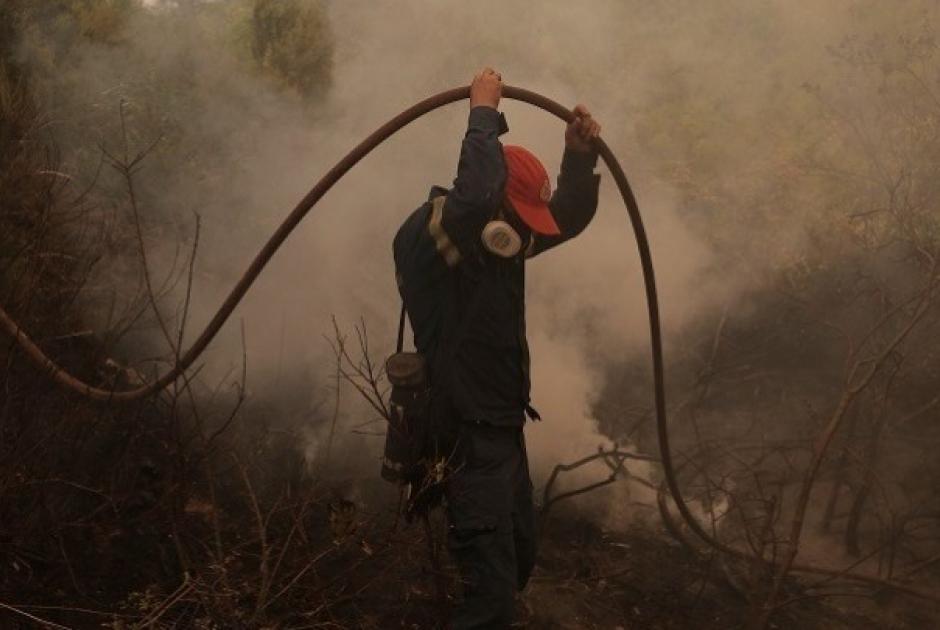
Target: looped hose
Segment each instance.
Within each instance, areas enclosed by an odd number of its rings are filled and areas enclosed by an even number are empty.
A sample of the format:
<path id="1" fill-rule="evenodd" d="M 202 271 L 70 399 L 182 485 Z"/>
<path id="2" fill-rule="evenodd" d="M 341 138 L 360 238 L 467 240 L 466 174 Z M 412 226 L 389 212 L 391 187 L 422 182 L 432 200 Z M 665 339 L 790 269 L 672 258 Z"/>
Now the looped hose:
<path id="1" fill-rule="evenodd" d="M 25 354 L 43 371 L 61 385 L 85 397 L 100 401 L 134 401 L 158 392 L 179 378 L 197 359 L 217 334 L 263 269 L 290 234 L 325 193 L 357 163 L 386 139 L 416 119 L 447 104 L 469 98 L 470 87 L 460 87 L 437 94 L 416 104 L 390 120 L 360 143 L 327 172 L 297 205 L 261 249 L 204 330 L 171 370 L 154 382 L 132 390 L 116 391 L 94 387 L 74 377 L 43 353 L 40 349 L 4 310 L 0 307 L 0 324 L 17 342 Z M 683 519 L 696 534 L 711 546 L 728 549 L 705 531 L 691 513 L 680 492 L 673 467 L 667 428 L 661 330 L 657 295 L 650 249 L 635 197 L 622 168 L 613 153 L 602 139 L 595 138 L 595 146 L 612 175 L 627 209 L 636 239 L 644 278 L 648 307 L 658 436 L 662 463 L 668 487 Z M 504 97 L 528 103 L 544 110 L 569 123 L 575 118 L 572 111 L 552 100 L 531 91 L 515 87 L 505 86 L 502 93 Z"/>

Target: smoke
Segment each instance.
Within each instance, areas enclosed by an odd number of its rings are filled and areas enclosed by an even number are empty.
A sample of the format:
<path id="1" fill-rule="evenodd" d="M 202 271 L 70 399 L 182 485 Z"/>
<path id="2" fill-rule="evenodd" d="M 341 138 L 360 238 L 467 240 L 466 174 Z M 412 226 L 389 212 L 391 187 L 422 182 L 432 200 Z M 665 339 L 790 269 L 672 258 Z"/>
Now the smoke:
<path id="1" fill-rule="evenodd" d="M 175 217 L 182 234 L 191 229 L 190 210 L 203 217 L 188 339 L 197 334 L 273 230 L 315 181 L 354 145 L 397 112 L 432 93 L 466 83 L 485 64 L 497 68 L 509 84 L 532 89 L 567 104 L 586 103 L 603 126 L 603 137 L 623 162 L 644 214 L 656 267 L 668 352 L 673 333 L 732 303 L 760 279 L 761 271 L 801 253 L 806 241 L 798 203 L 816 191 L 804 181 L 780 192 L 781 140 L 801 131 L 790 123 L 812 106 L 800 84 L 821 78 L 825 49 L 877 9 L 875 3 L 842 1 L 809 7 L 780 0 L 652 3 L 611 0 L 586 3 L 489 0 L 465 3 L 400 0 L 393 2 L 332 2 L 327 7 L 335 44 L 332 86 L 311 106 L 256 74 L 226 45 L 229 27 L 212 19 L 156 21 L 139 15 L 119 46 L 82 45 L 56 86 L 70 91 L 69 103 L 117 112 L 117 92 L 147 81 L 144 71 L 167 77 L 177 68 L 188 89 L 182 116 L 165 94 L 148 103 L 139 91 L 132 105 L 141 129 L 146 122 L 160 129 L 163 113 L 172 115 L 164 166 L 138 174 L 154 213 Z M 245 323 L 250 386 L 258 390 L 285 373 L 309 374 L 314 383 L 329 384 L 333 361 L 323 337 L 331 335 L 331 315 L 348 329 L 362 317 L 378 359 L 392 350 L 399 306 L 392 268 L 391 239 L 401 220 L 425 199 L 431 184 L 451 184 L 468 110 L 463 102 L 416 121 L 369 156 L 328 194 L 277 254 L 208 353 L 204 376 L 218 376 L 241 361 L 239 319 Z M 602 165 L 602 196 L 597 218 L 581 237 L 529 264 L 528 317 L 533 360 L 533 400 L 546 420 L 526 429 L 537 485 L 555 463 L 582 457 L 606 442 L 591 412 L 611 360 L 646 360 L 649 337 L 642 278 L 626 213 L 607 170 Z M 563 147 L 562 123 L 524 104 L 504 102 L 511 131 L 504 141 L 528 146 L 557 174 Z M 345 458 L 360 476 L 372 476 L 379 439 L 350 437 L 350 428 L 367 420 L 370 412 L 347 391 L 335 449 L 367 451 L 365 456 Z M 149 231 L 156 267 L 167 269 L 177 244 Z M 215 161 L 193 173 L 179 148 L 189 142 Z M 755 207 L 755 217 L 723 214 L 730 200 Z M 312 442 L 323 444 L 325 422 L 311 428 Z M 684 180 L 676 171 L 691 162 L 702 168 Z M 311 407 L 329 393 L 321 389 L 310 393 Z M 895 16 L 918 15 L 914 2 Z"/>
<path id="2" fill-rule="evenodd" d="M 585 101 L 605 127 L 605 137 L 631 173 L 641 173 L 639 155 L 629 149 L 634 132 L 631 119 L 623 115 L 641 101 L 637 80 L 622 81 L 621 63 L 629 63 L 620 3 L 595 3 L 589 12 L 565 2 L 544 5 L 483 3 L 459 6 L 410 2 L 389 5 L 334 4 L 332 18 L 338 44 L 335 87 L 330 96 L 332 138 L 361 138 L 394 113 L 423 96 L 465 82 L 484 64 L 498 68 L 508 83 L 530 88 L 572 105 Z M 528 430 L 534 472 L 540 480 L 555 463 L 582 456 L 607 440 L 598 434 L 589 408 L 602 380 L 605 361 L 642 350 L 648 338 L 641 280 L 625 212 L 609 177 L 605 177 L 598 219 L 580 239 L 530 264 L 529 322 L 533 356 L 534 400 L 546 419 Z M 419 121 L 377 151 L 336 189 L 336 204 L 346 220 L 331 222 L 327 240 L 359 247 L 358 253 L 336 251 L 336 260 L 357 261 L 363 278 L 387 278 L 389 271 L 387 253 L 389 239 L 401 218 L 424 198 L 430 183 L 450 184 L 467 114 L 463 103 Z M 668 188 L 650 177 L 636 182 L 657 253 L 661 258 L 663 302 L 682 306 L 665 309 L 669 326 L 680 325 L 686 315 L 717 298 L 707 285 L 689 295 L 698 268 L 709 265 L 708 248 L 683 227 Z M 563 124 L 530 106 L 506 101 L 504 107 L 511 129 L 504 141 L 526 145 L 542 157 L 550 172 L 557 172 L 563 146 Z M 355 300 L 352 312 L 370 307 L 378 321 L 369 325 L 390 335 L 398 300 L 388 283 L 377 289 L 348 269 L 348 283 L 320 287 L 318 294 L 340 291 L 331 302 L 346 305 Z M 354 293 L 384 296 L 366 307 Z M 373 227 L 355 214 L 360 207 L 370 214 Z M 312 219 L 309 230 L 317 230 L 320 218 Z M 320 216 L 325 223 L 326 202 Z"/>

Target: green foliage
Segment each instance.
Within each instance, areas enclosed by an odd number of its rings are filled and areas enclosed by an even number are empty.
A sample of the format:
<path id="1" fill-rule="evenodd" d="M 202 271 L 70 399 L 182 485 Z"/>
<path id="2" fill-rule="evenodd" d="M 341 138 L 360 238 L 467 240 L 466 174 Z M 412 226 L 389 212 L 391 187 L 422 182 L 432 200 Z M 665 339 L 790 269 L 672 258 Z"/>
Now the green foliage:
<path id="1" fill-rule="evenodd" d="M 821 264 L 838 264 L 841 255 L 855 247 L 874 248 L 899 239 L 925 246 L 940 237 L 934 200 L 940 192 L 937 162 L 940 115 L 936 78 L 940 63 L 936 45 L 936 23 L 914 1 L 889 5 L 861 2 L 844 16 L 848 21 L 828 45 L 807 47 L 786 29 L 768 27 L 795 15 L 769 2 L 747 5 L 744 22 L 733 39 L 726 30 L 740 21 L 711 5 L 700 16 L 713 22 L 696 43 L 706 61 L 662 58 L 635 128 L 642 155 L 653 170 L 678 191 L 686 220 L 711 243 L 728 266 L 765 271 L 804 265 L 807 256 L 818 258 Z"/>
<path id="2" fill-rule="evenodd" d="M 22 15 L 26 26 L 33 29 L 39 29 L 46 37 L 55 38 L 55 44 L 71 47 L 79 41 L 84 40 L 102 44 L 116 45 L 124 41 L 128 24 L 140 7 L 139 0 L 15 0 L 14 4 Z"/>
<path id="3" fill-rule="evenodd" d="M 138 6 L 136 0 L 65 0 L 64 5 L 74 18 L 81 35 L 95 42 L 110 44 L 116 44 L 123 40 L 126 25 L 134 10 Z"/>
<path id="4" fill-rule="evenodd" d="M 91 194 L 97 205 L 123 207 L 123 188 L 109 169 L 99 169 L 101 147 L 120 153 L 125 132 L 132 153 L 160 140 L 147 159 L 146 169 L 137 182 L 144 224 L 156 244 L 190 237 L 194 209 L 225 208 L 246 218 L 238 229 L 255 230 L 256 213 L 247 212 L 258 201 L 230 184 L 251 170 L 250 156 L 271 120 L 283 121 L 285 112 L 300 119 L 307 114 L 306 106 L 328 90 L 332 43 L 325 11 L 317 2 L 283 2 L 264 6 L 252 0 L 166 3 L 158 8 L 141 6 L 139 0 L 96 4 L 90 0 L 17 0 L 24 8 L 17 52 L 40 104 L 57 113 L 53 126 L 63 163 L 62 168 L 79 183 L 98 182 Z M 136 267 L 121 260 L 133 240 L 115 239 L 105 261 L 96 267 L 95 281 L 107 287 L 135 282 Z M 103 18 L 107 15 L 124 15 L 123 31 L 93 25 L 121 23 Z M 255 33 L 256 8 L 259 21 L 270 26 L 265 37 Z M 117 116 L 123 102 L 124 125 Z M 283 19 L 275 28 L 269 20 Z"/>
<path id="5" fill-rule="evenodd" d="M 82 284 L 93 261 L 95 245 L 88 220 L 90 209 L 80 196 L 74 195 L 69 187 L 72 178 L 62 172 L 57 148 L 47 131 L 48 119 L 37 102 L 25 78 L 16 76 L 0 62 L 0 300 L 7 311 L 40 333 L 72 328 L 75 314 L 70 305 L 70 297 Z M 76 223 L 84 221 L 90 230 L 76 229 Z"/>
<path id="6" fill-rule="evenodd" d="M 17 28 L 17 22 L 19 14 L 17 2 L 12 1 L 0 3 L 0 63 L 8 64 L 11 60 L 11 56 L 14 47 Z"/>
<path id="7" fill-rule="evenodd" d="M 307 97 L 322 94 L 329 85 L 333 62 L 333 42 L 323 3 L 317 0 L 255 0 L 251 14 L 251 48 L 253 56 L 259 67 L 283 83 Z"/>
<path id="8" fill-rule="evenodd" d="M 0 255 L 16 248 L 10 241 L 17 231 L 16 226 L 30 224 L 31 206 L 35 198 L 41 195 L 42 186 L 37 183 L 35 173 L 44 168 L 43 150 L 34 143 L 32 136 L 40 122 L 35 103 L 23 84 L 13 78 L 5 66 L 0 66 L 0 163 L 3 167 L 0 171 L 0 221 L 4 224 L 3 238 L 0 242 Z"/>

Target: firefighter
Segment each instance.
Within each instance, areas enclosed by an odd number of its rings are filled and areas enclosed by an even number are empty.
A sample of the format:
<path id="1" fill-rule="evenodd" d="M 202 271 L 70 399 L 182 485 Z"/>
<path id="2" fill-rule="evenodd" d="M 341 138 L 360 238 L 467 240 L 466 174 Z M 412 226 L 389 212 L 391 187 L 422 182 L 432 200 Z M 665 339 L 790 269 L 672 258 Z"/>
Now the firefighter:
<path id="1" fill-rule="evenodd" d="M 431 395 L 430 414 L 437 451 L 446 455 L 447 467 L 443 483 L 449 527 L 448 548 L 460 572 L 463 594 L 451 621 L 453 629 L 509 627 L 513 617 L 515 592 L 525 587 L 536 558 L 535 514 L 523 430 L 526 418 L 539 419 L 530 401 L 529 352 L 526 338 L 524 281 L 526 261 L 582 233 L 596 212 L 600 176 L 594 173 L 597 157 L 591 141 L 601 129 L 583 104 L 575 107 L 576 120 L 564 130 L 565 147 L 555 192 L 540 161 L 524 147 L 502 145 L 498 137 L 508 129 L 499 108 L 502 88 L 501 74 L 486 67 L 471 82 L 469 119 L 452 188 L 432 187 L 428 201 L 408 217 L 396 236 L 394 248 L 399 287 L 415 336 L 415 346 L 428 361 Z"/>

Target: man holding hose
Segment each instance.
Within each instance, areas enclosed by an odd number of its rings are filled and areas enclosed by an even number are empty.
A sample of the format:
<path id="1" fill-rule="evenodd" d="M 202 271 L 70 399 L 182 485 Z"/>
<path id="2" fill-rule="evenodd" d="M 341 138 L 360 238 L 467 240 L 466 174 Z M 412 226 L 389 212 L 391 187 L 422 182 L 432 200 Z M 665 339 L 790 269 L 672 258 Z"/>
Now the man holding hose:
<path id="1" fill-rule="evenodd" d="M 470 113 L 453 188 L 432 187 L 428 202 L 412 214 L 396 234 L 395 252 L 400 290 L 414 330 L 417 349 L 429 362 L 433 435 L 450 455 L 444 487 L 449 525 L 448 546 L 462 577 L 464 595 L 453 616 L 452 628 L 506 628 L 512 622 L 515 590 L 524 588 L 535 562 L 535 517 L 523 433 L 525 418 L 539 419 L 530 403 L 529 354 L 525 328 L 524 269 L 527 260 L 581 233 L 595 215 L 600 177 L 593 172 L 598 156 L 591 143 L 601 128 L 582 104 L 574 109 L 577 119 L 567 126 L 561 169 L 555 193 L 543 166 L 533 154 L 519 146 L 503 146 L 498 138 L 508 128 L 498 109 L 502 90 L 501 74 L 487 67 L 474 77 L 470 91 Z"/>

